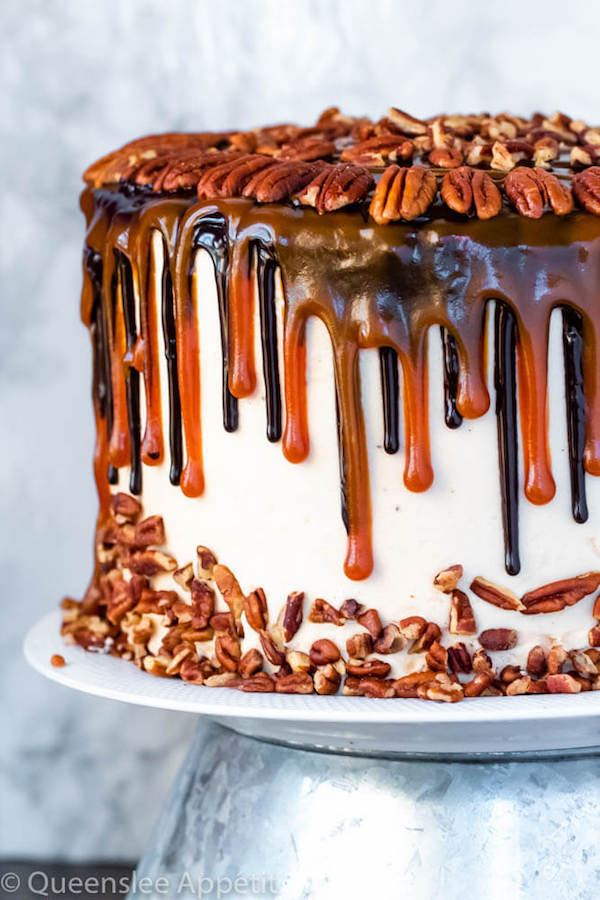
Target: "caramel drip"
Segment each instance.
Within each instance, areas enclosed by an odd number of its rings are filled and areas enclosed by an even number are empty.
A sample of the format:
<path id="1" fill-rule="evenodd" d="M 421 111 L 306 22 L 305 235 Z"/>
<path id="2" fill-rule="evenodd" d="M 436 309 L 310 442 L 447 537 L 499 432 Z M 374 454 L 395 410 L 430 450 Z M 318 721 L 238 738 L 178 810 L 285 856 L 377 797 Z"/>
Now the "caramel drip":
<path id="1" fill-rule="evenodd" d="M 600 392 L 598 286 L 600 279 L 600 220 L 582 212 L 534 221 L 507 213 L 490 222 L 449 218 L 368 227 L 357 210 L 320 217 L 311 211 L 239 200 L 200 202 L 192 198 L 103 190 L 83 193 L 90 251 L 103 256 L 97 302 L 89 280 L 83 283 L 82 314 L 96 335 L 95 354 L 107 360 L 96 371 L 106 379 L 105 400 L 97 384 L 98 427 L 107 435 L 109 462 L 118 467 L 134 461 L 136 451 L 135 374 L 143 372 L 147 414 L 142 452 L 145 463 L 159 461 L 162 450 L 156 303 L 150 248 L 152 231 L 161 232 L 167 258 L 163 279 L 162 316 L 169 380 L 171 479 L 190 497 L 203 491 L 199 338 L 195 291 L 195 252 L 200 246 L 210 252 L 216 275 L 223 358 L 223 416 L 226 430 L 237 428 L 237 400 L 255 391 L 254 327 L 256 282 L 267 402 L 267 437 L 278 441 L 283 427 L 282 451 L 290 462 L 302 462 L 310 452 L 306 389 L 306 325 L 311 316 L 321 319 L 330 335 L 335 369 L 343 517 L 349 535 L 345 571 L 351 579 L 367 578 L 373 567 L 368 459 L 362 407 L 359 358 L 364 347 L 380 351 L 386 452 L 398 452 L 400 376 L 404 415 L 405 485 L 412 491 L 425 491 L 433 481 L 429 442 L 428 343 L 431 327 L 441 328 L 443 345 L 445 417 L 450 428 L 485 414 L 490 402 L 486 381 L 484 332 L 488 299 L 496 300 L 495 373 L 502 510 L 507 571 L 518 572 L 518 457 L 516 394 L 518 388 L 526 497 L 533 503 L 547 503 L 555 493 L 548 441 L 547 380 L 549 322 L 554 307 L 566 310 L 564 336 L 573 513 L 578 522 L 586 515 L 584 470 L 600 475 Z M 280 383 L 274 289 L 275 268 L 281 272 L 284 295 L 283 329 L 284 425 Z M 127 279 L 140 296 L 140 335 L 136 335 Z M 116 278 L 115 257 L 127 259 L 131 274 Z"/>

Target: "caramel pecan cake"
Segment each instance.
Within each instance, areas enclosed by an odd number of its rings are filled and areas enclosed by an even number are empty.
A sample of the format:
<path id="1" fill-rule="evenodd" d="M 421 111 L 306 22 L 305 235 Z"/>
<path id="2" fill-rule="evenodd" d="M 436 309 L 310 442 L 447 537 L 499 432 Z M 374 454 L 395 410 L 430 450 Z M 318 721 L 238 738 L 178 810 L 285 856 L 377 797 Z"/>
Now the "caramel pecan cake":
<path id="1" fill-rule="evenodd" d="M 104 157 L 86 170 L 82 206 L 87 221 L 82 314 L 92 336 L 96 428 L 95 473 L 100 501 L 93 579 L 82 602 L 65 599 L 63 633 L 69 642 L 130 660 L 150 674 L 247 691 L 360 695 L 455 701 L 465 697 L 587 691 L 600 687 L 600 396 L 600 131 L 565 115 L 442 115 L 421 121 L 393 107 L 380 121 L 349 117 L 332 108 L 311 127 L 280 125 L 243 132 L 173 133 L 142 138 Z"/>

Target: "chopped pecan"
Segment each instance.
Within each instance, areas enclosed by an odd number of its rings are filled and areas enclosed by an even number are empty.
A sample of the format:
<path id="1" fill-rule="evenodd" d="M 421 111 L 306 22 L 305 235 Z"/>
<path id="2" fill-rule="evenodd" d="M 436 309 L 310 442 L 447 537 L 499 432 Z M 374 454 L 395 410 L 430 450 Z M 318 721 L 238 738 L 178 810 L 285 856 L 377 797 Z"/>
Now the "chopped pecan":
<path id="1" fill-rule="evenodd" d="M 64 657 L 60 654 L 53 654 L 51 657 L 50 662 L 53 667 L 60 668 L 64 667 L 66 664 Z"/>
<path id="2" fill-rule="evenodd" d="M 508 610 L 521 610 L 523 605 L 517 596 L 510 589 L 500 586 L 488 581 L 480 576 L 476 576 L 470 586 L 470 590 L 481 599 L 497 607 Z"/>
<path id="3" fill-rule="evenodd" d="M 341 161 L 367 166 L 384 166 L 388 160 L 395 161 L 410 159 L 413 153 L 413 145 L 411 141 L 398 134 L 387 134 L 369 138 L 343 150 L 341 154 Z"/>
<path id="4" fill-rule="evenodd" d="M 409 221 L 425 213 L 435 198 L 437 187 L 437 179 L 431 170 L 418 165 L 402 168 L 393 164 L 384 170 L 376 187 L 370 207 L 370 215 L 379 225 L 401 219 Z"/>
<path id="5" fill-rule="evenodd" d="M 280 693 L 299 694 L 309 694 L 313 693 L 314 688 L 312 676 L 307 672 L 297 672 L 282 676 L 275 681 L 275 690 Z"/>
<path id="6" fill-rule="evenodd" d="M 235 623 L 232 614 L 229 612 L 222 612 L 214 614 L 210 618 L 209 625 L 217 633 L 225 632 L 235 637 L 237 633 Z"/>
<path id="7" fill-rule="evenodd" d="M 588 640 L 589 644 L 593 647 L 600 647 L 600 625 L 595 625 L 589 630 L 588 635 Z"/>
<path id="8" fill-rule="evenodd" d="M 262 669 L 263 663 L 263 657 L 259 650 L 255 648 L 252 648 L 242 655 L 238 666 L 238 670 L 241 677 L 246 678 L 252 676 Z"/>
<path id="9" fill-rule="evenodd" d="M 188 608 L 192 612 L 189 620 L 194 628 L 204 629 L 208 626 L 215 609 L 215 599 L 214 592 L 210 586 L 205 582 L 198 579 L 193 579 L 191 586 L 191 604 Z M 180 621 L 186 621 L 182 619 L 180 614 Z"/>
<path id="10" fill-rule="evenodd" d="M 358 694 L 369 698 L 382 699 L 388 699 L 396 696 L 394 681 L 387 679 L 381 679 L 367 676 L 358 679 Z"/>
<path id="11" fill-rule="evenodd" d="M 341 616 L 345 619 L 355 619 L 364 609 L 362 605 L 358 603 L 355 599 L 350 598 L 343 601 L 339 611 Z"/>
<path id="12" fill-rule="evenodd" d="M 328 623 L 340 626 L 344 624 L 343 618 L 339 611 L 325 600 L 321 598 L 317 598 L 314 602 L 308 616 L 309 621 L 317 623 Z"/>
<path id="13" fill-rule="evenodd" d="M 141 513 L 142 509 L 141 503 L 134 497 L 123 492 L 119 492 L 111 496 L 111 509 L 118 521 L 125 521 L 135 523 Z"/>
<path id="14" fill-rule="evenodd" d="M 284 641 L 290 642 L 297 632 L 302 622 L 303 616 L 304 592 L 295 591 L 288 595 L 283 615 L 283 624 Z"/>
<path id="15" fill-rule="evenodd" d="M 492 684 L 493 678 L 493 674 L 486 672 L 477 673 L 472 680 L 463 684 L 464 693 L 465 697 L 475 697 L 480 696 L 489 689 Z"/>
<path id="16" fill-rule="evenodd" d="M 391 670 L 390 664 L 382 660 L 375 659 L 364 661 L 349 661 L 346 667 L 348 674 L 358 677 L 386 678 L 389 674 Z"/>
<path id="17" fill-rule="evenodd" d="M 493 629 L 488 629 L 480 633 L 478 638 L 481 645 L 485 650 L 494 651 L 503 651 L 511 649 L 515 647 L 517 643 L 517 634 L 516 630 L 507 628 L 497 628 Z"/>
<path id="18" fill-rule="evenodd" d="M 173 574 L 173 578 L 178 585 L 187 591 L 191 591 L 191 585 L 194 579 L 193 563 L 189 563 L 184 566 L 177 569 Z"/>
<path id="19" fill-rule="evenodd" d="M 600 161 L 600 149 L 590 145 L 577 145 L 572 148 L 570 156 L 570 164 L 572 168 L 581 169 L 592 165 Z"/>
<path id="20" fill-rule="evenodd" d="M 452 592 L 451 599 L 449 617 L 449 630 L 451 634 L 470 635 L 476 633 L 476 625 L 472 608 L 469 598 L 463 591 L 457 589 Z"/>
<path id="21" fill-rule="evenodd" d="M 600 572 L 589 572 L 572 578 L 550 583 L 523 595 L 521 601 L 525 607 L 524 614 L 534 614 L 538 612 L 548 612 L 574 605 L 585 596 L 597 589 L 600 584 Z M 548 601 L 555 601 L 561 604 L 553 609 L 545 608 L 543 604 Z"/>
<path id="22" fill-rule="evenodd" d="M 377 610 L 373 609 L 368 609 L 357 616 L 358 623 L 364 627 L 370 634 L 375 641 L 380 635 L 382 631 L 382 624 Z"/>
<path id="23" fill-rule="evenodd" d="M 569 674 L 551 674 L 546 677 L 545 682 L 549 693 L 579 693 L 581 690 L 581 684 Z"/>
<path id="24" fill-rule="evenodd" d="M 417 691 L 420 685 L 426 684 L 432 682 L 435 678 L 436 673 L 431 671 L 424 671 L 409 674 L 394 680 L 393 684 L 394 686 L 395 696 L 404 698 L 417 697 Z"/>
<path id="25" fill-rule="evenodd" d="M 398 623 L 398 627 L 403 637 L 409 640 L 415 640 L 421 637 L 427 626 L 427 622 L 422 616 L 411 616 L 403 619 Z"/>
<path id="26" fill-rule="evenodd" d="M 153 515 L 139 522 L 135 527 L 133 543 L 140 547 L 148 547 L 152 545 L 161 545 L 165 543 L 166 539 L 163 517 L 157 515 Z"/>
<path id="27" fill-rule="evenodd" d="M 242 614 L 244 602 L 244 596 L 241 590 L 240 586 L 232 572 L 226 567 L 222 565 L 215 565 L 213 568 L 213 573 L 214 580 L 223 598 L 233 615 L 236 622 L 238 622 Z"/>
<path id="28" fill-rule="evenodd" d="M 507 683 L 506 694 L 508 696 L 523 695 L 531 692 L 532 680 L 529 676 L 521 676 L 520 674 Z"/>
<path id="29" fill-rule="evenodd" d="M 266 597 L 263 588 L 258 588 L 244 598 L 244 609 L 248 623 L 256 632 L 260 632 L 266 628 L 268 623 L 268 609 Z"/>
<path id="30" fill-rule="evenodd" d="M 326 166 L 317 171 L 313 178 L 302 185 L 302 189 L 295 194 L 295 199 L 302 205 L 314 207 L 319 215 L 333 211 L 358 202 L 363 199 L 374 184 L 374 179 L 367 169 L 361 166 L 350 164 L 343 164 L 334 166 Z"/>
<path id="31" fill-rule="evenodd" d="M 284 652 L 277 644 L 272 635 L 266 631 L 260 632 L 260 640 L 264 654 L 269 662 L 275 666 L 280 666 L 284 664 L 286 658 Z"/>
<path id="32" fill-rule="evenodd" d="M 341 682 L 341 675 L 330 663 L 317 670 L 313 677 L 314 688 L 317 693 L 321 695 L 328 695 L 337 693 Z"/>
<path id="33" fill-rule="evenodd" d="M 241 657 L 241 649 L 238 641 L 228 634 L 219 634 L 215 639 L 214 649 L 216 658 L 223 669 L 234 672 L 237 671 L 239 661 Z"/>
<path id="34" fill-rule="evenodd" d="M 547 670 L 549 674 L 557 674 L 561 672 L 564 665 L 568 658 L 568 654 L 564 647 L 560 645 L 553 645 L 548 652 L 547 661 Z"/>
<path id="35" fill-rule="evenodd" d="M 558 180 L 556 176 L 539 167 L 531 169 L 523 167 L 518 167 L 507 175 L 504 184 L 505 190 L 508 197 L 520 214 L 533 218 L 540 218 L 544 211 L 544 206 L 549 205 L 557 215 L 565 215 L 573 210 L 573 199 L 567 186 Z"/>
<path id="36" fill-rule="evenodd" d="M 427 133 L 427 125 L 424 121 L 414 118 L 404 111 L 391 107 L 388 112 L 388 118 L 402 133 L 412 135 L 421 135 Z"/>
<path id="37" fill-rule="evenodd" d="M 469 166 L 489 165 L 492 160 L 492 152 L 493 144 L 490 142 L 486 142 L 482 139 L 477 138 L 471 143 L 467 149 L 466 162 Z"/>
<path id="38" fill-rule="evenodd" d="M 600 594 L 595 598 L 592 613 L 593 618 L 600 621 Z"/>
<path id="39" fill-rule="evenodd" d="M 180 676 L 183 681 L 194 684 L 203 684 L 205 677 L 201 663 L 189 657 L 182 662 L 179 673 Z"/>
<path id="40" fill-rule="evenodd" d="M 439 641 L 441 637 L 441 631 L 438 625 L 432 622 L 428 622 L 421 636 L 415 640 L 408 650 L 408 654 L 413 654 L 423 652 L 430 649 L 434 643 Z"/>
<path id="41" fill-rule="evenodd" d="M 456 589 L 463 574 L 463 567 L 459 564 L 454 564 L 442 570 L 435 575 L 433 581 L 433 585 L 440 591 L 444 593 L 450 593 Z"/>
<path id="42" fill-rule="evenodd" d="M 132 552 L 129 562 L 130 570 L 138 574 L 150 576 L 155 575 L 161 572 L 169 572 L 174 571 L 177 567 L 176 559 L 156 549 Z"/>
<path id="43" fill-rule="evenodd" d="M 499 170 L 509 172 L 522 161 L 531 159 L 533 155 L 533 148 L 531 144 L 525 141 L 513 140 L 509 140 L 504 143 L 497 141 L 492 144 L 492 151 L 491 168 Z"/>
<path id="44" fill-rule="evenodd" d="M 569 656 L 573 666 L 577 673 L 584 676 L 598 674 L 596 665 L 588 655 L 582 650 L 574 650 L 569 653 Z"/>
<path id="45" fill-rule="evenodd" d="M 346 640 L 346 649 L 349 656 L 355 659 L 365 659 L 373 650 L 373 639 L 369 633 L 365 632 L 353 635 Z"/>
<path id="46" fill-rule="evenodd" d="M 197 559 L 197 573 L 199 578 L 212 578 L 214 567 L 217 563 L 217 559 L 214 553 L 208 548 L 201 545 L 196 547 Z"/>
<path id="47" fill-rule="evenodd" d="M 312 665 L 309 655 L 300 651 L 292 650 L 287 652 L 286 657 L 286 661 L 293 673 L 304 672 L 308 672 L 312 669 Z"/>
<path id="48" fill-rule="evenodd" d="M 390 623 L 383 628 L 381 635 L 374 641 L 373 650 L 378 653 L 385 654 L 395 653 L 402 649 L 405 645 L 405 640 L 397 624 Z M 363 637 L 369 637 L 367 634 Z"/>
<path id="49" fill-rule="evenodd" d="M 426 663 L 429 669 L 436 671 L 445 672 L 448 670 L 448 652 L 445 647 L 439 644 L 438 640 L 434 640 L 429 649 L 426 655 Z"/>
<path id="50" fill-rule="evenodd" d="M 169 660 L 157 657 L 146 655 L 142 660 L 145 671 L 153 675 L 160 677 L 172 677 L 167 674 L 167 669 L 169 662 Z"/>
<path id="51" fill-rule="evenodd" d="M 600 127 L 593 127 L 591 128 L 586 128 L 581 131 L 579 135 L 579 139 L 582 143 L 597 147 L 600 147 Z"/>
<path id="52" fill-rule="evenodd" d="M 205 677 L 204 684 L 209 687 L 239 687 L 241 680 L 236 672 L 226 671 L 224 672 L 219 672 Z"/>
<path id="53" fill-rule="evenodd" d="M 541 676 L 546 673 L 547 667 L 546 650 L 540 645 L 536 645 L 529 651 L 526 666 L 527 672 L 532 675 Z"/>
<path id="54" fill-rule="evenodd" d="M 501 669 L 499 676 L 500 681 L 506 684 L 509 684 L 521 677 L 522 673 L 520 667 L 515 665 L 506 665 Z"/>
<path id="55" fill-rule="evenodd" d="M 534 143 L 534 153 L 533 158 L 534 166 L 544 168 L 548 168 L 551 161 L 558 158 L 559 154 L 559 144 L 554 138 L 546 136 L 539 139 Z"/>
<path id="56" fill-rule="evenodd" d="M 600 215 L 600 166 L 593 166 L 581 172 L 577 173 L 573 176 L 572 187 L 573 192 L 580 206 L 588 212 L 596 215 Z"/>
<path id="57" fill-rule="evenodd" d="M 311 662 L 316 666 L 322 666 L 331 663 L 337 662 L 340 658 L 340 651 L 334 642 L 326 638 L 322 638 L 314 642 L 311 647 L 309 653 Z"/>
<path id="58" fill-rule="evenodd" d="M 466 674 L 472 671 L 472 663 L 470 654 L 464 643 L 459 642 L 447 649 L 448 657 L 448 667 L 455 673 L 461 672 Z"/>
<path id="59" fill-rule="evenodd" d="M 417 695 L 423 699 L 453 703 L 463 699 L 464 693 L 462 685 L 458 683 L 441 683 L 434 681 L 430 683 L 420 686 L 417 690 Z"/>

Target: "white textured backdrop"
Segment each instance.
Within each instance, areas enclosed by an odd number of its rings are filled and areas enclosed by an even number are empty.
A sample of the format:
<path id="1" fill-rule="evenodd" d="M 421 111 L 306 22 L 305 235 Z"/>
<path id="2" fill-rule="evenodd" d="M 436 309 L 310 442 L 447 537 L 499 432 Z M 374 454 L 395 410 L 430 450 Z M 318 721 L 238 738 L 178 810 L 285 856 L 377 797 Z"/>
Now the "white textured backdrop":
<path id="1" fill-rule="evenodd" d="M 4 504 L 0 532 L 2 615 L 0 662 L 0 855 L 76 858 L 134 858 L 140 851 L 195 723 L 187 716 L 127 707 L 74 694 L 45 682 L 22 661 L 20 645 L 26 627 L 67 593 L 80 594 L 90 573 L 92 532 L 96 503 L 91 473 L 92 433 L 88 339 L 77 317 L 83 223 L 77 204 L 81 172 L 92 159 L 139 134 L 162 130 L 223 128 L 289 120 L 311 121 L 321 109 L 335 103 L 352 112 L 381 114 L 391 103 L 421 115 L 441 111 L 563 109 L 596 125 L 600 119 L 599 78 L 600 28 L 596 1 L 508 0 L 495 4 L 472 0 L 196 0 L 4 0 L 0 5 L 1 48 L 0 137 L 0 251 L 2 312 L 0 367 L 0 495 Z"/>

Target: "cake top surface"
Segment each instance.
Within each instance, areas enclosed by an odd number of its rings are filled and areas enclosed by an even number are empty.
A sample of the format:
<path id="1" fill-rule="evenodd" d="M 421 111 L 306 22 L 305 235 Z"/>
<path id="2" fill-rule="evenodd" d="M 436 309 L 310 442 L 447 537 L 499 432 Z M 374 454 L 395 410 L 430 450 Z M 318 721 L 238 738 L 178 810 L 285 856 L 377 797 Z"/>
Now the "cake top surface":
<path id="1" fill-rule="evenodd" d="M 502 113 L 495 115 L 440 115 L 421 120 L 393 107 L 379 120 L 343 115 L 336 106 L 322 113 L 314 125 L 306 127 L 284 124 L 237 132 L 169 133 L 138 138 L 95 162 L 85 171 L 84 180 L 93 188 L 112 186 L 161 194 L 188 192 L 204 200 L 244 197 L 259 203 L 290 203 L 313 208 L 320 214 L 359 204 L 379 225 L 394 221 L 409 221 L 442 210 L 486 220 L 511 209 L 528 218 L 540 218 L 545 211 L 564 216 L 577 207 L 600 216 L 600 128 L 558 112 L 548 116 L 538 112 L 528 118 Z"/>

